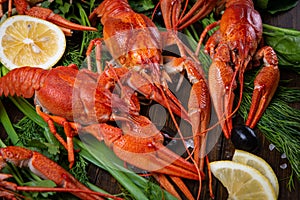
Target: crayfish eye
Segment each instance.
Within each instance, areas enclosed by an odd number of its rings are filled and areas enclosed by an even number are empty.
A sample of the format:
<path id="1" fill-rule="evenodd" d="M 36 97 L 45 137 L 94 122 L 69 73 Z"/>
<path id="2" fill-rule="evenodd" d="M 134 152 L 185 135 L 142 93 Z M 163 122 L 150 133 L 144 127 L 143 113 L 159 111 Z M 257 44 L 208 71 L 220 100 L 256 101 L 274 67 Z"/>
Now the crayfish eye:
<path id="1" fill-rule="evenodd" d="M 236 48 L 234 48 L 233 51 L 237 56 L 239 53 L 238 49 Z"/>
<path id="2" fill-rule="evenodd" d="M 234 62 L 231 61 L 228 63 L 230 67 L 231 66 L 234 70 L 235 65 Z"/>
<path id="3" fill-rule="evenodd" d="M 150 75 L 151 75 L 151 71 L 152 72 L 149 68 L 147 68 L 143 70 L 145 74 Z"/>
<path id="4" fill-rule="evenodd" d="M 113 113 L 118 115 L 119 113 L 120 115 L 121 111 L 117 109 L 113 109 L 112 111 Z"/>
<path id="5" fill-rule="evenodd" d="M 164 69 L 163 65 L 159 65 L 160 72 L 161 71 Z"/>

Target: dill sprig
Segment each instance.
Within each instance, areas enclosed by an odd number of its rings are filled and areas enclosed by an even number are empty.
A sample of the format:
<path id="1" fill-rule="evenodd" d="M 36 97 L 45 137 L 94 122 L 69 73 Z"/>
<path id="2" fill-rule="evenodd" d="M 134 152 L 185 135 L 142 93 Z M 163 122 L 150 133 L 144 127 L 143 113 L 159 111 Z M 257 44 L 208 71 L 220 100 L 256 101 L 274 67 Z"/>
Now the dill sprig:
<path id="1" fill-rule="evenodd" d="M 84 184 L 87 184 L 88 182 L 88 178 L 86 169 L 87 169 L 88 164 L 86 160 L 80 155 L 77 155 L 76 157 L 76 161 L 74 166 L 70 169 L 70 173 L 80 182 Z"/>
<path id="2" fill-rule="evenodd" d="M 292 176 L 295 174 L 299 181 L 300 179 L 300 120 L 299 118 L 300 114 L 300 110 L 293 108 L 288 104 L 299 101 L 300 97 L 300 90 L 296 89 L 279 86 L 274 97 L 260 120 L 257 125 L 258 129 L 260 130 L 270 143 L 274 144 L 277 150 L 281 153 L 285 153 L 290 164 L 292 169 L 289 185 L 290 189 L 293 184 L 292 181 Z M 253 87 L 254 74 L 247 74 L 245 82 L 245 87 L 243 93 L 243 97 L 239 112 L 242 117 L 246 120 L 251 104 L 251 102 Z"/>
<path id="3" fill-rule="evenodd" d="M 69 65 L 70 64 L 74 64 L 79 65 L 81 64 L 83 59 L 84 59 L 83 55 L 81 54 L 78 48 L 79 44 L 78 46 L 67 46 L 65 53 L 61 60 L 62 65 L 65 66 Z"/>
<path id="4" fill-rule="evenodd" d="M 18 132 L 19 139 L 25 147 L 38 151 L 42 153 L 49 158 L 57 162 L 59 158 L 59 154 L 60 152 L 58 143 L 51 143 L 47 142 L 47 138 L 45 136 L 44 131 L 48 130 L 40 126 L 27 116 L 25 116 L 19 121 L 15 124 L 14 125 L 14 129 L 15 127 L 17 134 Z"/>
<path id="5" fill-rule="evenodd" d="M 19 121 L 15 124 L 14 123 L 14 127 L 18 133 L 20 141 L 21 141 L 23 145 L 28 146 L 32 141 L 33 140 L 38 140 L 41 142 L 45 142 L 45 138 L 42 137 L 43 128 L 42 128 L 35 123 L 27 117 L 25 116 Z"/>

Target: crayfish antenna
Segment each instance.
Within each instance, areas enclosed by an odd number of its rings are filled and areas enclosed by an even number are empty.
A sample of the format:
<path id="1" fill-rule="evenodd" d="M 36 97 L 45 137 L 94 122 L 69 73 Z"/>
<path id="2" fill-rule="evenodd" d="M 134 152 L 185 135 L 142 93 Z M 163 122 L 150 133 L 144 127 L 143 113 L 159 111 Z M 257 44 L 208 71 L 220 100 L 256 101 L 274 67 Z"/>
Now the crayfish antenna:
<path id="1" fill-rule="evenodd" d="M 180 195 L 178 193 L 174 187 L 168 179 L 164 174 L 154 173 L 152 173 L 152 175 L 161 186 L 171 194 L 178 199 L 181 199 Z"/>

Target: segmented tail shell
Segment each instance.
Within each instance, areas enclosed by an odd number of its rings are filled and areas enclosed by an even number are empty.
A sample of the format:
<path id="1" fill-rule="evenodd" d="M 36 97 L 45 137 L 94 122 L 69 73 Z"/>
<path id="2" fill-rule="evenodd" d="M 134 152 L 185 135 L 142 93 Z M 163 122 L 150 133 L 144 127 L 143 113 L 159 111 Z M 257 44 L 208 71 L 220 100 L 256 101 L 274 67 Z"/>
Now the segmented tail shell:
<path id="1" fill-rule="evenodd" d="M 21 96 L 25 98 L 30 98 L 34 95 L 35 91 L 36 90 L 37 90 L 41 87 L 43 82 L 49 71 L 40 68 L 26 67 L 20 67 L 22 68 L 18 68 L 11 71 L 3 77 L 0 78 L 0 95 L 11 96 L 15 95 L 17 96 Z"/>

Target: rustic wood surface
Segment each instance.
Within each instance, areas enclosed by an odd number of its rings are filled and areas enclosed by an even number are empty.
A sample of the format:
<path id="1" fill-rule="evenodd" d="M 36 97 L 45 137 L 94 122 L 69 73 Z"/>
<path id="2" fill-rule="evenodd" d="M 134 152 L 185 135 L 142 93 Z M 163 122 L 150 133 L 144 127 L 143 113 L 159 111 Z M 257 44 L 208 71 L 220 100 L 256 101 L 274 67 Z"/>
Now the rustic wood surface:
<path id="1" fill-rule="evenodd" d="M 276 150 L 270 151 L 269 148 L 270 143 L 266 140 L 262 134 L 258 133 L 261 146 L 259 150 L 256 154 L 266 160 L 270 164 L 278 178 L 280 187 L 279 200 L 285 200 L 300 199 L 300 183 L 295 178 L 295 188 L 291 191 L 288 190 L 287 185 L 288 179 L 291 172 L 290 166 L 287 159 L 281 158 L 281 154 Z M 281 27 L 290 28 L 294 28 L 300 31 L 300 4 L 298 4 L 296 8 L 284 13 L 278 14 L 274 16 L 266 15 L 263 18 L 263 22 L 269 24 Z M 95 183 L 100 187 L 112 193 L 117 193 L 120 191 L 120 187 L 115 179 L 111 177 L 108 173 L 91 165 L 88 168 L 88 172 L 91 182 Z M 210 161 L 226 159 L 231 159 L 234 150 L 233 146 L 229 140 L 225 140 L 223 136 L 221 136 L 216 144 L 209 154 Z M 4 105 L 7 109 L 10 118 L 13 122 L 17 122 L 23 116 L 6 97 L 2 99 Z M 227 193 L 225 188 L 214 178 L 213 181 L 213 187 L 215 198 L 219 200 L 227 198 Z M 292 72 L 284 70 L 280 72 L 283 78 L 289 78 L 293 80 L 289 85 L 291 87 L 300 87 L 299 80 L 300 76 Z M 207 181 L 204 181 L 202 190 L 201 199 L 210 199 L 209 194 Z M 188 185 L 195 193 L 197 189 L 197 183 L 193 182 L 187 182 Z M 0 127 L 0 137 L 4 139 L 5 135 L 2 125 Z M 280 165 L 286 163 L 289 165 L 286 169 L 281 169 Z M 300 103 L 292 105 L 300 109 Z"/>

